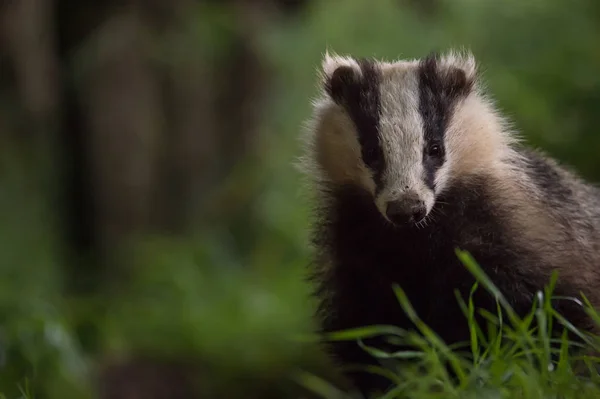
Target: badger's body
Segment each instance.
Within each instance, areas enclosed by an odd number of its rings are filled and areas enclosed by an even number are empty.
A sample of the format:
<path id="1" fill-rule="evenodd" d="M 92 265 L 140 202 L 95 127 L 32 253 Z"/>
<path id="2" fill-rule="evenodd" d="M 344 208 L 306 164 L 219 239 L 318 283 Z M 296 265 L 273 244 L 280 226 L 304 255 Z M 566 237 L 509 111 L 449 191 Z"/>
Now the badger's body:
<path id="1" fill-rule="evenodd" d="M 320 302 L 319 317 L 325 332 L 376 324 L 411 327 L 391 289 L 393 282 L 402 286 L 419 316 L 448 343 L 468 341 L 469 333 L 454 293 L 457 288 L 466 298 L 475 280 L 455 256 L 455 248 L 468 250 L 520 314 L 530 311 L 535 294 L 547 284 L 554 269 L 560 273 L 555 295 L 578 297 L 582 291 L 596 306 L 600 305 L 600 191 L 543 154 L 523 146 L 483 94 L 477 80 L 473 56 L 452 54 L 391 63 L 326 55 L 323 63 L 322 78 L 323 96 L 315 104 L 314 116 L 309 126 L 303 167 L 312 182 L 317 203 L 313 230 L 317 254 L 313 272 Z M 333 352 L 343 363 L 368 362 L 373 360 L 353 342 L 333 344 Z M 592 330 L 592 324 L 574 302 L 557 302 L 558 310 L 581 328 Z M 495 300 L 480 287 L 474 303 L 495 313 Z M 355 383 L 365 392 L 375 387 L 369 378 L 355 376 Z"/>

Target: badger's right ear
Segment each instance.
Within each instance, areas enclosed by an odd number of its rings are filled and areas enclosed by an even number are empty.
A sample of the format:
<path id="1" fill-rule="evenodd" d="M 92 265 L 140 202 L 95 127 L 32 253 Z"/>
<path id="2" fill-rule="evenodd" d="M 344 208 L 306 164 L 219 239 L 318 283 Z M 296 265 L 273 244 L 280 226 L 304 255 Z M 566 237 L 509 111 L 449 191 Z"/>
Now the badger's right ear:
<path id="1" fill-rule="evenodd" d="M 350 92 L 353 88 L 360 78 L 361 70 L 357 61 L 350 57 L 344 57 L 326 52 L 322 61 L 321 70 L 321 80 L 322 87 L 327 95 L 336 103 L 341 104 L 347 99 Z"/>

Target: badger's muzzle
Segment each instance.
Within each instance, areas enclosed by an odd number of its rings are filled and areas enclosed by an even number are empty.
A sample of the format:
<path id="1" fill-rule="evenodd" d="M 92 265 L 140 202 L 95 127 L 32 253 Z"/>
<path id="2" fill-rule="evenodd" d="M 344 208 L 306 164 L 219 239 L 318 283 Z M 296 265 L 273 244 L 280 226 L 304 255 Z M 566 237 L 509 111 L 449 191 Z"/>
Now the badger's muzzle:
<path id="1" fill-rule="evenodd" d="M 386 202 L 386 216 L 391 222 L 397 225 L 412 223 L 417 223 L 425 217 L 427 213 L 426 205 L 415 193 L 407 193 L 398 199 Z"/>

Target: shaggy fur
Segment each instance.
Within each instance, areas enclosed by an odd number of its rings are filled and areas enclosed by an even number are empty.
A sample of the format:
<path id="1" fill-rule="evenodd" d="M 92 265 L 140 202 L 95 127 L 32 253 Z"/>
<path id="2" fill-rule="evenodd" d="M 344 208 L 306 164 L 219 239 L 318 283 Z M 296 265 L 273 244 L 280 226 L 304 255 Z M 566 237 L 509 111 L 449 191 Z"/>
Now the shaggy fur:
<path id="1" fill-rule="evenodd" d="M 482 92 L 473 55 L 454 53 L 417 60 L 386 62 L 325 54 L 320 75 L 322 95 L 314 104 L 314 114 L 306 130 L 306 152 L 302 160 L 303 171 L 310 179 L 316 202 L 313 231 L 316 254 L 313 273 L 320 301 L 319 318 L 324 332 L 375 324 L 388 324 L 411 328 L 390 288 L 393 282 L 402 286 L 420 317 L 448 343 L 467 341 L 469 337 L 466 321 L 458 306 L 454 292 L 457 288 L 466 299 L 475 280 L 454 255 L 456 247 L 469 251 L 521 315 L 530 310 L 535 293 L 544 287 L 554 269 L 560 274 L 556 294 L 577 297 L 581 290 L 596 306 L 600 304 L 600 191 L 540 152 L 525 148 Z M 417 195 L 426 204 L 427 216 L 422 220 L 404 224 L 390 223 L 385 205 L 409 195 Z M 333 354 L 343 363 L 372 363 L 373 359 L 353 342 L 331 344 Z M 588 318 L 571 302 L 561 302 L 558 309 L 580 328 L 593 329 Z M 378 379 L 366 375 L 348 374 L 363 393 L 386 386 Z M 481 288 L 475 296 L 475 305 L 496 312 L 495 300 Z"/>

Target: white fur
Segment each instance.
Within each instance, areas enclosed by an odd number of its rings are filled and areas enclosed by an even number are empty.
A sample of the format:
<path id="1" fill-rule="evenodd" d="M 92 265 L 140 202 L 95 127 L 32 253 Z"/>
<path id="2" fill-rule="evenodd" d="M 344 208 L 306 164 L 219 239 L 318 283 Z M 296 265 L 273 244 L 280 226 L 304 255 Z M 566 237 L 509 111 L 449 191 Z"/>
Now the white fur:
<path id="1" fill-rule="evenodd" d="M 426 185 L 423 179 L 424 173 L 422 158 L 424 144 L 423 123 L 419 110 L 418 77 L 413 63 L 406 63 L 396 62 L 394 67 L 384 71 L 380 89 L 381 101 L 380 138 L 386 164 L 386 168 L 383 178 L 383 189 L 375 201 L 381 213 L 386 217 L 385 209 L 388 202 L 399 199 L 408 192 L 414 192 L 425 202 L 428 212 L 432 209 L 434 202 L 434 194 Z"/>

